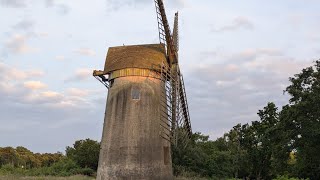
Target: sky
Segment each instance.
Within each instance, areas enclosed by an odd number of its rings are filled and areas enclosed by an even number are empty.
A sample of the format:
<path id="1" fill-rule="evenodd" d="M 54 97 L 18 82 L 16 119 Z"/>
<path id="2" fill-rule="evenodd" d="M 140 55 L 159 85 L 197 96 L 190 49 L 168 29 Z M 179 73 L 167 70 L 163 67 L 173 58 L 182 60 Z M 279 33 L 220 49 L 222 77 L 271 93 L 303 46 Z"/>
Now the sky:
<path id="1" fill-rule="evenodd" d="M 66 146 L 71 146 L 76 140 L 88 138 L 100 141 L 102 133 L 103 119 L 107 93 L 107 89 L 92 77 L 92 70 L 103 68 L 108 47 L 126 45 L 159 43 L 154 0 L 0 0 L 0 147 L 11 146 L 23 146 L 35 152 L 64 152 Z M 257 112 L 270 102 L 275 102 L 280 108 L 288 102 L 288 95 L 282 93 L 289 84 L 288 78 L 300 72 L 302 68 L 307 67 L 320 57 L 320 0 L 271 0 L 267 1 L 249 0 L 166 0 L 165 4 L 168 17 L 172 27 L 174 12 L 179 11 L 180 50 L 179 54 L 180 68 L 184 77 L 193 131 L 209 135 L 213 139 L 220 137 L 238 123 L 247 123 L 258 120 Z"/>

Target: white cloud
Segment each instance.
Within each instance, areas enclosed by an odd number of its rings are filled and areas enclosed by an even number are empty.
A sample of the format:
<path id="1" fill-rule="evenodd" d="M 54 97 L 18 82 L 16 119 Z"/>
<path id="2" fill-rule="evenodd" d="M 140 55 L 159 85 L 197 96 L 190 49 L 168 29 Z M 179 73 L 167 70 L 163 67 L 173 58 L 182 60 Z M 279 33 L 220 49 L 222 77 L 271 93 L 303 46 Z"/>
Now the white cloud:
<path id="1" fill-rule="evenodd" d="M 77 69 L 74 74 L 74 75 L 66 79 L 65 81 L 69 82 L 72 81 L 82 81 L 86 80 L 91 77 L 92 77 L 93 70 L 91 69 L 87 69 L 83 68 L 81 69 Z"/>
<path id="2" fill-rule="evenodd" d="M 63 96 L 59 93 L 52 91 L 45 91 L 47 92 L 42 92 L 41 95 L 46 98 L 59 98 Z"/>
<path id="3" fill-rule="evenodd" d="M 45 75 L 44 71 L 40 70 L 28 70 L 30 71 L 25 71 L 27 75 L 27 77 L 41 77 Z"/>
<path id="4" fill-rule="evenodd" d="M 252 22 L 246 17 L 235 17 L 237 18 L 233 19 L 232 23 L 230 25 L 226 25 L 219 28 L 213 29 L 214 32 L 222 32 L 233 31 L 241 29 L 245 29 L 250 30 L 254 29 L 254 25 L 253 22 Z"/>
<path id="5" fill-rule="evenodd" d="M 26 81 L 28 82 L 24 82 L 24 87 L 25 87 L 29 89 L 34 90 L 43 89 L 47 87 L 47 85 L 39 81 Z"/>
<path id="6" fill-rule="evenodd" d="M 30 46 L 26 43 L 29 37 L 21 34 L 14 34 L 6 43 L 6 49 L 7 49 L 11 52 L 15 53 L 16 54 L 22 54 L 36 52 L 38 51 L 38 49 Z"/>
<path id="7" fill-rule="evenodd" d="M 74 88 L 71 88 L 67 89 L 67 91 L 68 95 L 78 97 L 84 97 L 89 95 L 89 91 L 87 90 L 80 89 Z"/>
<path id="8" fill-rule="evenodd" d="M 228 52 L 222 53 L 217 57 L 216 53 L 207 54 L 204 58 L 211 59 L 223 58 L 218 64 L 210 63 L 203 63 L 194 64 L 192 70 L 184 76 L 190 109 L 190 113 L 191 117 L 195 117 L 202 120 L 194 124 L 204 132 L 214 131 L 221 135 L 226 127 L 230 128 L 238 123 L 246 123 L 251 121 L 258 120 L 256 114 L 259 108 L 263 108 L 270 100 L 281 106 L 288 102 L 288 96 L 283 95 L 283 91 L 290 83 L 287 79 L 293 75 L 300 72 L 303 67 L 311 66 L 311 62 L 299 61 L 291 57 L 286 56 L 280 50 L 269 48 L 253 48 L 242 51 L 233 53 Z M 213 138 L 219 137 L 216 134 Z M 211 129 L 206 129 L 209 125 Z"/>
<path id="9" fill-rule="evenodd" d="M 90 90 L 84 90 L 75 88 L 71 88 L 67 89 L 65 93 L 50 90 L 46 90 L 49 86 L 40 81 L 26 80 L 32 78 L 41 77 L 43 74 L 43 72 L 38 70 L 25 71 L 12 67 L 0 62 L 0 74 L 3 74 L 0 77 L 0 104 L 6 102 L 9 104 L 15 103 L 33 106 L 46 106 L 51 108 L 55 108 L 67 110 L 81 109 L 82 108 L 91 106 L 90 101 L 86 98 L 89 94 Z M 78 69 L 76 72 L 77 78 L 85 78 L 85 74 L 89 73 L 89 70 L 85 69 Z"/>
<path id="10" fill-rule="evenodd" d="M 17 80 L 22 80 L 31 78 L 35 78 L 42 77 L 44 74 L 45 73 L 41 70 L 33 70 L 25 71 L 18 69 L 14 67 L 9 66 L 6 64 L 0 62 L 0 72 L 2 75 L 0 78 L 0 80 L 8 81 Z"/>
<path id="11" fill-rule="evenodd" d="M 93 50 L 89 48 L 78 48 L 80 49 L 75 49 L 74 52 L 81 55 L 90 56 L 95 56 L 96 54 L 97 53 Z"/>
<path id="12" fill-rule="evenodd" d="M 59 61 L 65 60 L 65 56 L 61 55 L 59 55 L 54 58 L 57 60 L 61 60 Z"/>
<path id="13" fill-rule="evenodd" d="M 44 1 L 45 7 L 49 8 L 53 8 L 56 9 L 59 14 L 65 15 L 69 13 L 71 9 L 69 6 L 65 5 L 66 4 L 57 3 L 56 0 L 46 0 Z"/>
<path id="14" fill-rule="evenodd" d="M 0 0 L 0 5 L 7 7 L 20 8 L 26 7 L 27 5 L 27 1 L 25 0 Z"/>
<path id="15" fill-rule="evenodd" d="M 258 48 L 256 49 L 247 49 L 243 51 L 238 54 L 241 57 L 247 57 L 256 58 L 258 56 L 265 56 L 263 55 L 270 56 L 279 56 L 284 54 L 278 49 L 270 48 Z"/>
<path id="16" fill-rule="evenodd" d="M 29 30 L 33 30 L 34 26 L 34 21 L 27 19 L 25 19 L 21 21 L 17 23 L 17 24 L 13 26 L 14 29 L 19 30 L 27 31 Z"/>
<path id="17" fill-rule="evenodd" d="M 154 1 L 144 0 L 121 0 L 123 1 L 115 0 L 106 0 L 106 4 L 107 4 L 108 11 L 113 10 L 118 10 L 127 6 L 131 7 L 135 7 L 138 5 L 142 5 L 154 3 Z M 169 1 L 164 1 L 166 8 L 169 6 L 181 7 L 185 7 L 187 4 L 187 0 L 173 0 Z"/>

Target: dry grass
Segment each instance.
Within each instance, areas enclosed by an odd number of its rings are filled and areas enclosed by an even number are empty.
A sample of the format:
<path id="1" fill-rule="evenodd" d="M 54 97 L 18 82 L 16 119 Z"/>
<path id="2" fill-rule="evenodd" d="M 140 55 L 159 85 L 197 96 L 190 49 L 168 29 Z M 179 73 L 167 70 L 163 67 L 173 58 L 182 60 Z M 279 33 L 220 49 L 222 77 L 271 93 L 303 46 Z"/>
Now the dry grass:
<path id="1" fill-rule="evenodd" d="M 94 180 L 95 178 L 84 176 L 76 175 L 78 176 L 64 177 L 54 177 L 50 176 L 44 177 L 25 177 L 13 175 L 8 175 L 10 176 L 0 176 L 0 180 Z"/>
<path id="2" fill-rule="evenodd" d="M 176 177 L 175 180 L 209 180 L 207 178 L 193 177 Z"/>
<path id="3" fill-rule="evenodd" d="M 26 177 L 14 175 L 10 175 L 6 176 L 0 176 L 0 180 L 94 180 L 95 178 L 84 176 L 76 175 L 78 176 L 64 177 L 54 177 L 50 176 L 44 177 Z M 176 177 L 175 180 L 207 180 L 206 178 L 202 178 L 196 177 L 192 178 L 188 177 L 189 178 L 183 177 Z"/>

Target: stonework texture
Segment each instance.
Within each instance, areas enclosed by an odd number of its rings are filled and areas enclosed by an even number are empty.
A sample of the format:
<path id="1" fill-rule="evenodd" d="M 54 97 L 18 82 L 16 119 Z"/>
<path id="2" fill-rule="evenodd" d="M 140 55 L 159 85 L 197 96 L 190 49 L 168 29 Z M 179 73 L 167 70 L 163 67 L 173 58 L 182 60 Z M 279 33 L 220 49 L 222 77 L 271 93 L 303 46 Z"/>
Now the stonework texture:
<path id="1" fill-rule="evenodd" d="M 128 76 L 114 79 L 108 93 L 107 103 L 105 117 L 101 146 L 98 171 L 97 180 L 173 180 L 172 170 L 171 153 L 170 143 L 159 136 L 160 130 L 160 113 L 161 109 L 160 100 L 160 95 L 161 91 L 160 86 L 161 81 L 155 78 L 136 76 Z"/>

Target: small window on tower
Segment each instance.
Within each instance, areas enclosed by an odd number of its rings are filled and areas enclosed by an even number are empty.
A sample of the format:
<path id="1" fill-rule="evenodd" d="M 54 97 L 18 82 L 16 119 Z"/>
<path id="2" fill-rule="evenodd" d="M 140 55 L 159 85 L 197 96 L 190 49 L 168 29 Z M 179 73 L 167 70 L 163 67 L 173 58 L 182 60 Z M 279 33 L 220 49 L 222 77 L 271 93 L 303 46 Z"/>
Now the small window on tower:
<path id="1" fill-rule="evenodd" d="M 136 88 L 132 88 L 132 92 L 131 93 L 133 101 L 134 100 L 140 100 L 140 90 Z"/>

